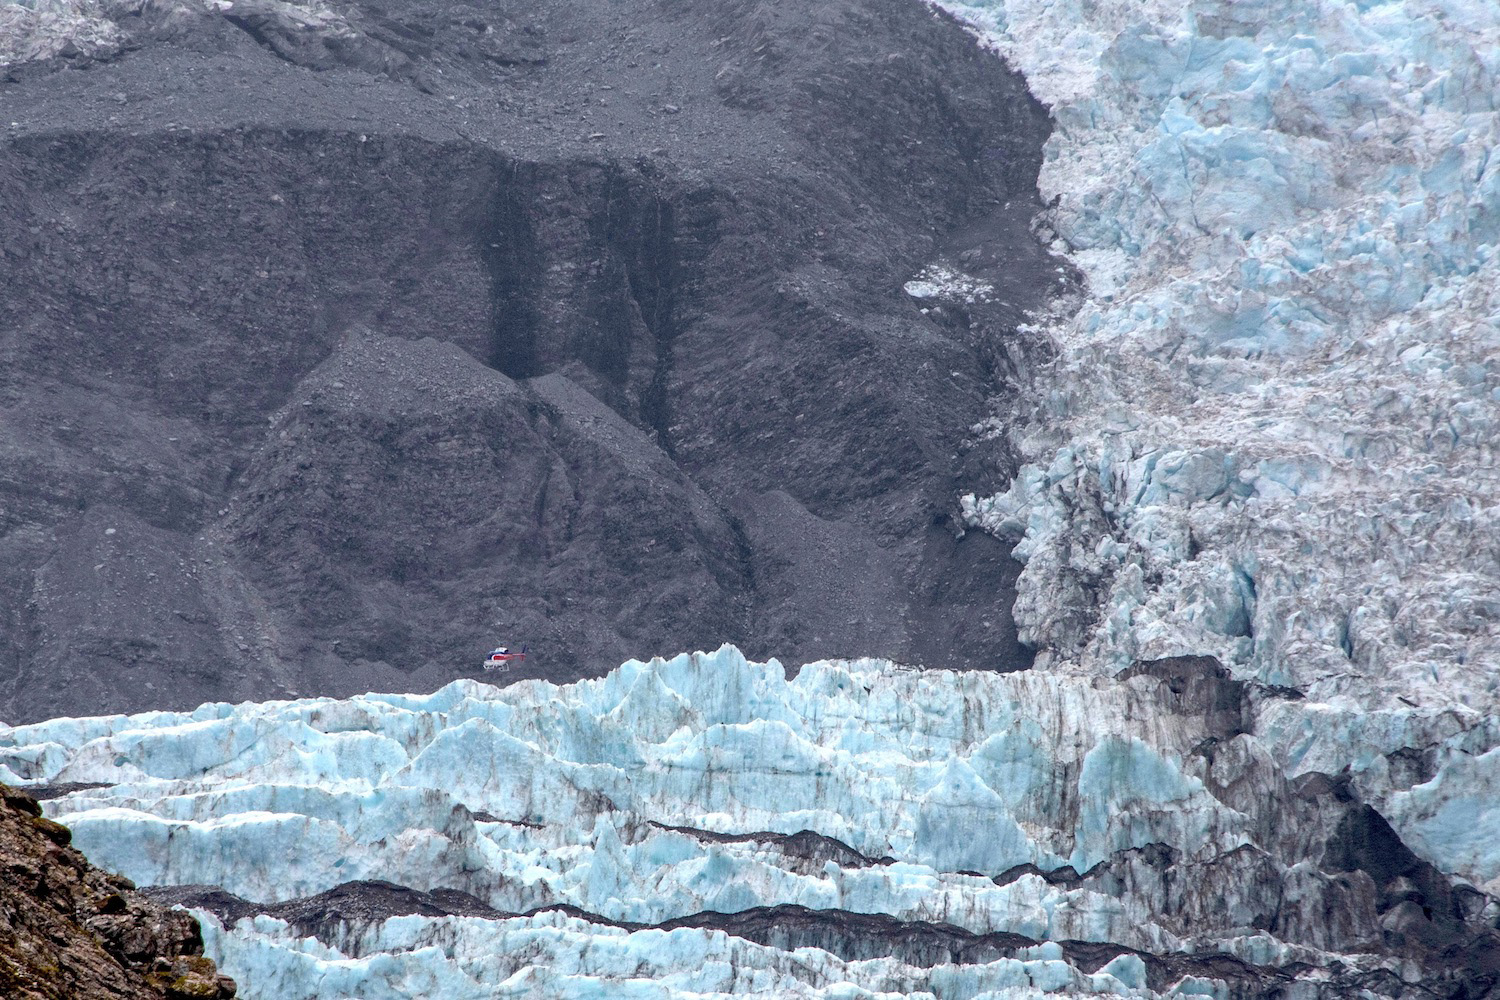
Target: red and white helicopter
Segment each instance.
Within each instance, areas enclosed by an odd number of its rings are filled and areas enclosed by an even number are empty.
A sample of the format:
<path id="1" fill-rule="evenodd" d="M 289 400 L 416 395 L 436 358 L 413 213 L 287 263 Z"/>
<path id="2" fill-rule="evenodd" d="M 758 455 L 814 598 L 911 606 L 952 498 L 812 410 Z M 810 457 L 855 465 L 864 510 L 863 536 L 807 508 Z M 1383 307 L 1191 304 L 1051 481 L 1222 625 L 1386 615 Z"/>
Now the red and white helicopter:
<path id="1" fill-rule="evenodd" d="M 510 664 L 524 661 L 527 654 L 527 646 L 523 644 L 519 651 L 513 651 L 507 646 L 499 646 L 489 653 L 482 665 L 485 670 L 494 669 L 506 666 Z"/>

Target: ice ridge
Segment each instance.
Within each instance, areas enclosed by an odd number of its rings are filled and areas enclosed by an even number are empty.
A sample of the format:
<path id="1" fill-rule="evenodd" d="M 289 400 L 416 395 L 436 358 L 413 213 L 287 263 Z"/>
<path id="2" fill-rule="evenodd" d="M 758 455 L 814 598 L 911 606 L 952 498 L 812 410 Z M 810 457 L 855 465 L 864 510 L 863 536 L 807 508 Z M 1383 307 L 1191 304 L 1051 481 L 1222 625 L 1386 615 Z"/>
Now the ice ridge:
<path id="1" fill-rule="evenodd" d="M 419 890 L 456 889 L 507 915 L 565 906 L 598 919 L 554 911 L 496 919 L 412 915 L 334 925 L 313 941 L 272 916 L 247 917 L 222 928 L 206 913 L 213 956 L 249 997 L 589 995 L 637 967 L 639 996 L 699 996 L 749 990 L 801 996 L 1028 996 L 1057 990 L 1151 996 L 1202 978 L 1213 995 L 1242 995 L 1195 972 L 1199 954 L 1225 955 L 1246 982 L 1340 969 L 1398 974 L 1413 960 L 1381 952 L 1380 883 L 1324 873 L 1316 866 L 1352 813 L 1339 800 L 1296 792 L 1259 739 L 1239 729 L 1249 689 L 1193 662 L 1157 665 L 1119 680 L 1035 671 L 1012 674 L 924 672 L 877 661 L 815 662 L 789 681 L 779 663 L 753 663 L 731 648 L 627 664 L 603 678 L 560 687 L 532 680 L 502 689 L 460 680 L 432 694 L 301 700 L 49 722 L 0 730 L 0 781 L 73 788 L 47 805 L 94 861 L 148 885 L 213 884 L 261 904 L 297 899 L 360 880 L 382 879 Z M 655 925 L 707 913 L 740 914 L 770 906 L 869 915 L 1039 942 L 995 961 L 914 965 L 901 955 L 846 960 L 825 949 L 761 944 L 712 925 L 632 930 L 608 922 Z M 1131 972 L 1135 954 L 1180 956 L 1148 982 Z M 1066 960 L 1055 942 L 1086 942 L 1106 951 L 1092 964 Z M 1437 843 L 1456 819 L 1412 803 Z M 1477 889 L 1459 887 L 1476 915 L 1494 908 Z"/>

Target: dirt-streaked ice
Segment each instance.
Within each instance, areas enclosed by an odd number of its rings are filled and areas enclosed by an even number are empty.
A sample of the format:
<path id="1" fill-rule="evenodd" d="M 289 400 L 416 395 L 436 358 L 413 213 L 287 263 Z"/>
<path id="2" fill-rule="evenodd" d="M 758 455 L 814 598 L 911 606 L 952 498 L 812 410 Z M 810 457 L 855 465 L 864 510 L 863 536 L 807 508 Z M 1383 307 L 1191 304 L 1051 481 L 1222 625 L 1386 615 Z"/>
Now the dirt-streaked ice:
<path id="1" fill-rule="evenodd" d="M 1278 0 L 940 0 L 1018 68 L 1057 119 L 1040 182 L 1047 227 L 1089 279 L 1077 312 L 1037 327 L 1060 351 L 1056 363 L 1036 373 L 1013 438 L 1028 462 L 1008 492 L 964 500 L 970 523 L 1014 541 L 1025 565 L 1015 619 L 1047 667 L 1113 673 L 1140 659 L 1179 654 L 1216 655 L 1239 677 L 1303 690 L 1313 706 L 1394 715 L 1402 741 L 1381 748 L 1434 752 L 1443 768 L 1495 743 L 1492 719 L 1500 709 L 1500 487 L 1494 444 L 1500 431 L 1500 215 L 1500 7 L 1457 0 L 1295 3 Z M 1461 783 L 1442 779 L 1409 794 L 1339 748 L 1339 725 L 1311 734 L 1329 745 L 1309 755 L 1360 771 L 1363 791 L 1441 866 L 1486 882 L 1500 877 L 1495 850 L 1420 832 Z M 1486 736 L 1455 736 L 1449 724 L 1457 713 Z"/>
<path id="2" fill-rule="evenodd" d="M 434 693 L 205 706 L 193 712 L 68 719 L 0 730 L 0 781 L 108 784 L 75 789 L 47 804 L 93 861 L 149 885 L 214 884 L 261 904 L 306 897 L 348 882 L 378 878 L 423 890 L 458 888 L 504 914 L 569 904 L 597 917 L 592 922 L 550 913 L 501 919 L 406 917 L 335 927 L 317 944 L 267 916 L 209 933 L 216 960 L 255 997 L 394 996 L 429 987 L 450 998 L 509 983 L 498 995 L 590 996 L 632 963 L 646 962 L 641 996 L 685 996 L 744 989 L 812 996 L 860 996 L 863 990 L 959 997 L 1041 989 L 1125 990 L 1131 948 L 1152 955 L 1219 953 L 1261 967 L 1387 969 L 1393 959 L 1370 951 L 1381 938 L 1370 879 L 1323 875 L 1316 867 L 1330 824 L 1285 821 L 1300 806 L 1266 744 L 1239 729 L 1241 688 L 1209 677 L 1108 679 L 1075 673 L 958 673 L 911 670 L 880 661 L 814 662 L 789 681 L 779 663 L 752 663 L 730 648 L 626 665 L 603 678 L 559 687 L 533 680 L 502 689 L 460 680 Z M 701 928 L 628 931 L 599 921 L 652 925 L 707 912 L 726 914 L 779 906 L 882 916 L 979 935 L 1009 933 L 1040 942 L 1094 942 L 1125 957 L 1105 978 L 1050 954 L 917 969 L 900 956 L 849 962 L 821 949 L 777 949 Z M 1438 801 L 1412 801 L 1412 820 L 1437 848 L 1472 834 Z M 1360 730 L 1366 719 L 1328 715 L 1374 763 L 1388 734 Z M 805 831 L 843 842 L 808 854 L 777 837 Z"/>

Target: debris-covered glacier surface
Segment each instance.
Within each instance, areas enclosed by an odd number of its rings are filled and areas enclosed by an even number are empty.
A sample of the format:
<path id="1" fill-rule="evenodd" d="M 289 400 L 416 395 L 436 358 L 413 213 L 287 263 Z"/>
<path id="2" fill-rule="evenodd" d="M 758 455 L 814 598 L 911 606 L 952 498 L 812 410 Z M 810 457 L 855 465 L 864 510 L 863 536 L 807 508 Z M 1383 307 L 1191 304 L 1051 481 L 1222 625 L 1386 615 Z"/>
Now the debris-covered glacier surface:
<path id="1" fill-rule="evenodd" d="M 627 663 L 604 678 L 559 687 L 532 680 L 501 689 L 459 680 L 433 694 L 204 706 L 194 712 L 61 720 L 0 730 L 0 780 L 53 789 L 48 814 L 66 823 L 90 858 L 147 886 L 219 886 L 221 891 L 171 897 L 203 907 L 213 956 L 250 997 L 691 996 L 737 993 L 819 996 L 1029 996 L 1052 991 L 1146 996 L 1198 988 L 1226 998 L 1300 982 L 1312 997 L 1424 980 L 1439 946 L 1500 959 L 1495 902 L 1475 887 L 1448 879 L 1403 848 L 1338 776 L 1290 777 L 1246 722 L 1283 697 L 1234 680 L 1208 658 L 1158 661 L 1116 678 L 1033 671 L 1012 674 L 925 672 L 873 661 L 811 663 L 789 680 L 779 663 L 750 663 L 728 646 L 715 653 Z M 1465 836 L 1466 815 L 1421 812 L 1433 841 Z M 1358 718 L 1329 716 L 1358 745 Z"/>
<path id="2" fill-rule="evenodd" d="M 1282 705 L 1267 723 L 1279 760 L 1334 771 L 1350 766 L 1361 789 L 1438 866 L 1495 885 L 1500 862 L 1491 833 L 1434 834 L 1438 817 L 1474 813 L 1472 780 L 1494 788 L 1493 734 L 1500 696 L 1500 481 L 1495 457 L 1500 401 L 1500 5 L 1460 0 L 1369 0 L 1307 3 L 1282 0 L 939 0 L 1016 67 L 1057 120 L 1040 181 L 1045 227 L 1088 279 L 1075 311 L 1035 324 L 1057 359 L 1030 371 L 1025 405 L 975 433 L 1010 432 L 1027 463 L 1008 492 L 964 500 L 970 523 L 1013 541 L 1025 568 L 1015 619 L 1049 666 L 1112 674 L 1141 659 L 1190 654 L 1216 655 L 1237 677 L 1302 691 L 1313 707 Z M 1400 750 L 1427 758 L 1425 767 L 1398 774 L 1370 763 Z M 1339 744 L 1357 712 L 1370 712 L 1354 744 Z"/>

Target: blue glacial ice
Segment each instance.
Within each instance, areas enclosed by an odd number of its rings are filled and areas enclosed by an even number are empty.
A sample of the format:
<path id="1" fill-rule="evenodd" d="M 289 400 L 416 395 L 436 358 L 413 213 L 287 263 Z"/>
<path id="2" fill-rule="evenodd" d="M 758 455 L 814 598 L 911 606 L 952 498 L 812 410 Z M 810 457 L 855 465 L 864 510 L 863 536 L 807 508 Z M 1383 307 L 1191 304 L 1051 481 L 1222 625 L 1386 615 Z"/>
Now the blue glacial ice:
<path id="1" fill-rule="evenodd" d="M 906 894 L 913 919 L 968 906 L 962 924 L 977 932 L 1001 929 L 1024 898 L 1004 887 L 973 891 L 964 875 L 947 888 L 939 872 L 1005 871 L 1019 864 L 1087 869 L 1119 851 L 1165 840 L 1192 854 L 1228 851 L 1245 842 L 1244 818 L 1206 793 L 1180 762 L 1195 732 L 1187 719 L 1138 720 L 1150 700 L 1130 684 L 1102 691 L 1050 676 L 925 673 L 866 664 L 811 664 L 788 683 L 779 664 L 754 664 L 728 646 L 714 654 L 628 663 L 605 678 L 560 688 L 527 682 L 501 691 L 464 680 L 431 695 L 204 706 L 195 712 L 46 722 L 9 730 L 0 758 L 0 781 L 111 782 L 114 788 L 67 797 L 68 821 L 90 857 L 145 884 L 216 882 L 250 899 L 277 900 L 315 893 L 354 878 L 386 877 L 421 887 L 455 884 L 468 870 L 498 864 L 516 878 L 510 909 L 563 899 L 612 919 L 654 922 L 704 909 L 742 909 L 776 899 L 821 907 L 889 909 L 893 891 Z M 815 831 L 890 864 L 845 872 L 838 879 L 764 871 L 759 879 L 684 879 L 649 891 L 633 873 L 658 880 L 660 862 L 696 870 L 734 855 L 679 833 L 635 829 L 644 819 L 731 833 Z M 455 804 L 547 830 L 472 820 Z M 607 864 L 582 863 L 600 851 L 618 856 Z M 257 860 L 225 869 L 224 857 Z"/>
<path id="2" fill-rule="evenodd" d="M 214 884 L 259 903 L 296 899 L 364 878 L 467 892 L 510 918 L 400 917 L 345 928 L 334 940 L 310 940 L 264 914 L 225 928 L 205 914 L 213 956 L 253 997 L 592 995 L 637 968 L 639 996 L 692 996 L 756 990 L 808 996 L 1030 996 L 1051 989 L 1148 995 L 1128 948 L 1150 953 L 1224 951 L 1255 963 L 1326 965 L 1323 921 L 1287 922 L 1281 939 L 1264 931 L 1267 877 L 1295 887 L 1276 908 L 1292 912 L 1300 877 L 1277 859 L 1258 800 L 1272 808 L 1284 782 L 1254 737 L 1239 734 L 1212 761 L 1194 751 L 1204 738 L 1202 717 L 1177 710 L 1177 694 L 1151 676 L 1112 681 L 1078 674 L 923 672 L 876 661 L 815 662 L 789 681 L 779 663 L 751 663 L 730 646 L 713 653 L 627 663 L 604 678 L 560 687 L 532 681 L 501 689 L 459 680 L 432 694 L 302 700 L 49 722 L 0 730 L 0 781 L 93 783 L 47 803 L 92 860 L 146 885 Z M 600 921 L 653 925 L 707 911 L 730 913 L 777 906 L 886 915 L 984 934 L 1010 932 L 1041 943 L 1034 952 L 985 963 L 914 968 L 896 956 L 848 962 L 818 949 L 779 949 L 707 928 L 629 929 Z M 1109 968 L 1084 971 L 1045 949 L 1067 940 L 1107 943 L 1121 951 Z M 825 857 L 788 850 L 775 835 L 809 831 L 846 845 Z M 1163 880 L 1143 853 L 1172 850 L 1174 878 Z M 1051 881 L 1040 873 L 1104 865 L 1105 875 Z M 1315 884 L 1304 893 L 1314 913 L 1327 909 Z M 1221 790 L 1234 784 L 1250 789 L 1243 804 Z M 567 905 L 593 918 L 547 909 Z"/>
<path id="3" fill-rule="evenodd" d="M 784 952 L 721 933 L 686 930 L 628 932 L 553 913 L 502 921 L 400 917 L 388 920 L 357 943 L 358 957 L 293 935 L 281 921 L 266 917 L 243 921 L 230 935 L 209 918 L 206 942 L 211 951 L 234 956 L 236 973 L 262 996 L 327 1000 L 406 1000 L 413 997 L 440 997 L 451 1000 L 527 997 L 662 1000 L 756 996 L 850 1000 L 1037 1000 L 1050 994 L 1152 997 L 1158 995 L 1137 986 L 1142 975 L 1128 960 L 1118 960 L 1092 974 L 1081 974 L 1066 963 L 1045 957 L 1004 959 L 982 966 L 915 969 L 890 960 L 841 961 L 813 948 Z"/>
<path id="4" fill-rule="evenodd" d="M 1012 541 L 1025 566 L 1015 618 L 1046 667 L 1112 674 L 1143 658 L 1214 654 L 1240 678 L 1304 691 L 1308 705 L 1282 707 L 1278 731 L 1301 741 L 1307 730 L 1289 717 L 1309 711 L 1317 747 L 1278 745 L 1277 754 L 1356 770 L 1363 793 L 1446 868 L 1494 885 L 1494 852 L 1417 831 L 1461 785 L 1440 779 L 1420 794 L 1361 755 L 1431 749 L 1443 767 L 1493 745 L 1500 698 L 1500 478 L 1494 450 L 1500 423 L 1500 83 L 1500 6 L 1462 0 L 1291 3 L 1287 0 L 938 0 L 1020 71 L 1057 120 L 1040 179 L 1045 231 L 1088 279 L 1080 298 L 1022 331 L 1055 344 L 1058 361 L 1030 375 L 1012 439 L 1027 463 L 1007 492 L 963 500 L 969 523 Z M 1330 717 L 1379 712 L 1396 742 L 1345 749 Z M 1079 614 L 1099 593 L 1103 615 Z"/>

